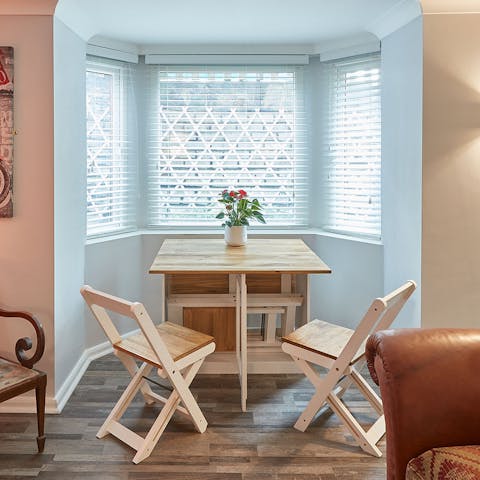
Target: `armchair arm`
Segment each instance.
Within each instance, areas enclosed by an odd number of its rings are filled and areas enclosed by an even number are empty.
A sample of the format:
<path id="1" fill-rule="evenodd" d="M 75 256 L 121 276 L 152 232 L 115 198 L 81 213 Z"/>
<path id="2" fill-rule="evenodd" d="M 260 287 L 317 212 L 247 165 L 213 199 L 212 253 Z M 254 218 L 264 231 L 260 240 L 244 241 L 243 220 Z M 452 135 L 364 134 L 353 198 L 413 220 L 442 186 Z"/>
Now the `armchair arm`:
<path id="1" fill-rule="evenodd" d="M 0 317 L 9 317 L 22 318 L 28 321 L 32 325 L 35 330 L 37 339 L 35 352 L 29 359 L 25 352 L 32 348 L 32 340 L 28 337 L 21 338 L 16 342 L 15 349 L 16 356 L 18 360 L 24 367 L 31 368 L 38 362 L 44 353 L 45 343 L 45 337 L 43 328 L 39 321 L 34 316 L 27 312 L 17 311 L 8 311 L 0 308 Z"/>
<path id="2" fill-rule="evenodd" d="M 407 461 L 434 447 L 480 444 L 480 330 L 454 329 L 404 329 L 378 332 L 369 338 L 366 347 L 366 354 L 369 370 L 374 381 L 379 384 L 385 413 L 387 448 L 387 480 L 404 480 Z"/>

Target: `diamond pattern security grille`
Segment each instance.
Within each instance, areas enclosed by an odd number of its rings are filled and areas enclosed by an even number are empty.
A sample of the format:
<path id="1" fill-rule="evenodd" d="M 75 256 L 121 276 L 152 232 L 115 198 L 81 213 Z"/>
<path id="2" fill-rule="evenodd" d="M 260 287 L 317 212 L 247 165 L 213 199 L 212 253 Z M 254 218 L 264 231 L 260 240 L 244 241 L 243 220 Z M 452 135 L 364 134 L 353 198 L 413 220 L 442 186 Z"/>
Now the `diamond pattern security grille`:
<path id="1" fill-rule="evenodd" d="M 87 66 L 86 78 L 87 104 L 87 235 L 92 236 L 128 230 L 134 226 L 132 190 L 133 176 L 128 157 L 128 147 L 124 107 L 126 91 L 125 87 L 126 75 L 122 67 L 109 64 L 89 62 Z"/>
<path id="2" fill-rule="evenodd" d="M 151 110 L 149 139 L 147 148 L 148 162 L 148 178 L 147 182 L 150 226 L 169 225 L 218 225 L 215 215 L 219 212 L 218 195 L 223 189 L 231 187 L 244 188 L 251 197 L 257 197 L 263 205 L 268 225 L 305 225 L 307 221 L 307 187 L 308 173 L 305 156 L 305 133 L 302 82 L 302 73 L 300 68 L 241 68 L 227 70 L 223 67 L 193 68 L 152 67 L 151 76 L 153 97 L 148 100 Z"/>

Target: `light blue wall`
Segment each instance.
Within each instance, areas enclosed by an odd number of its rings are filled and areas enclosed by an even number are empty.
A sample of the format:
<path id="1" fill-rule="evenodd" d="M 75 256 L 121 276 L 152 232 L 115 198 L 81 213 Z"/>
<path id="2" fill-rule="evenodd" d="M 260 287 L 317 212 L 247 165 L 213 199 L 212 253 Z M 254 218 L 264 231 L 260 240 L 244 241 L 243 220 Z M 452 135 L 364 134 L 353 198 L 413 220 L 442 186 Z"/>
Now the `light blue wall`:
<path id="1" fill-rule="evenodd" d="M 86 186 L 85 163 L 86 150 L 85 117 L 85 42 L 55 17 L 54 22 L 54 197 L 55 295 L 54 299 L 55 317 L 55 389 L 57 393 L 83 353 L 85 346 L 84 311 L 79 289 L 83 282 L 85 263 L 84 249 L 85 237 L 85 198 Z"/>
<path id="2" fill-rule="evenodd" d="M 332 275 L 311 275 L 311 318 L 317 318 L 351 328 L 355 328 L 370 305 L 373 299 L 383 295 L 383 246 L 379 244 L 369 243 L 324 235 L 316 235 L 306 239 L 306 243 L 332 268 Z"/>
<path id="3" fill-rule="evenodd" d="M 394 325 L 404 327 L 419 327 L 421 323 L 421 276 L 422 202 L 422 120 L 423 60 L 422 55 L 423 45 L 422 41 L 423 29 L 422 18 L 419 17 L 382 40 L 382 71 L 383 77 L 382 98 L 382 224 L 384 248 L 384 277 L 385 291 L 390 291 L 408 279 L 417 281 L 418 289 L 398 318 Z"/>
<path id="4" fill-rule="evenodd" d="M 142 276 L 146 266 L 142 260 L 141 235 L 133 235 L 128 237 L 88 244 L 85 249 L 85 283 L 90 285 L 94 288 L 105 291 L 110 294 L 134 301 L 145 301 L 146 297 L 142 290 Z M 86 349 L 108 340 L 91 313 L 86 307 L 85 309 Z M 116 325 L 123 334 L 137 327 L 132 320 L 122 318 L 117 320 Z"/>

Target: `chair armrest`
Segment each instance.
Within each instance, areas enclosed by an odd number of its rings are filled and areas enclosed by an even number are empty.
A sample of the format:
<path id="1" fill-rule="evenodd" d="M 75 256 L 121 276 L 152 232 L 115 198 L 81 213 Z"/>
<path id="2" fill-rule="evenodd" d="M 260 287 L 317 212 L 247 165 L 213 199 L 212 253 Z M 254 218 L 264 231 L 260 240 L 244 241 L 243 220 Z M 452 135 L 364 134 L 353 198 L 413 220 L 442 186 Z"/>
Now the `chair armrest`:
<path id="1" fill-rule="evenodd" d="M 406 329 L 402 330 L 388 330 L 376 333 L 369 338 L 366 347 L 366 354 L 369 370 L 374 381 L 379 384 L 385 413 L 387 448 L 387 480 L 404 480 L 408 461 L 433 447 L 480 444 L 480 380 L 480 330 L 454 329 Z"/>
<path id="2" fill-rule="evenodd" d="M 17 311 L 8 311 L 0 308 L 0 317 L 7 317 L 22 318 L 28 321 L 33 327 L 36 333 L 36 348 L 34 353 L 29 359 L 25 352 L 32 348 L 32 340 L 28 337 L 24 337 L 17 340 L 15 347 L 15 351 L 17 359 L 24 367 L 31 368 L 40 360 L 44 352 L 45 344 L 45 337 L 43 328 L 39 321 L 31 314 L 27 312 Z"/>

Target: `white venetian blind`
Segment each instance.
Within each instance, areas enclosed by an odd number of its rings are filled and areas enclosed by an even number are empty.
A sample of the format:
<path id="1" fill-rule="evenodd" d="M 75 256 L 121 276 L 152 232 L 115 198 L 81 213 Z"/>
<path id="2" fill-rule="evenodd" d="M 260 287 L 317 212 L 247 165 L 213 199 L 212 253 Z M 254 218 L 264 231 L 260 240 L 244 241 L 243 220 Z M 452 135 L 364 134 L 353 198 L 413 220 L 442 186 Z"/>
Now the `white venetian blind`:
<path id="1" fill-rule="evenodd" d="M 257 197 L 264 207 L 264 214 L 268 225 L 305 225 L 307 221 L 307 171 L 302 67 L 281 67 L 169 66 L 150 66 L 150 85 L 147 104 L 151 110 L 148 118 L 147 159 L 148 226 L 183 225 L 218 225 L 215 215 L 219 212 L 218 195 L 223 189 L 233 187 L 245 189 L 251 198 Z"/>
<path id="2" fill-rule="evenodd" d="M 324 121 L 326 128 L 324 139 L 323 155 L 324 183 L 323 187 L 326 210 L 326 218 L 324 229 L 341 233 L 380 238 L 381 234 L 381 88 L 380 54 L 371 54 L 325 63 L 328 97 L 327 106 L 324 110 L 326 114 Z"/>
<path id="3" fill-rule="evenodd" d="M 133 121 L 129 106 L 133 104 L 131 96 L 132 89 L 132 73 L 129 64 L 102 59 L 88 58 L 86 74 L 87 132 L 87 237 L 121 232 L 135 228 L 135 190 L 137 181 L 132 136 L 133 129 L 130 125 Z"/>

